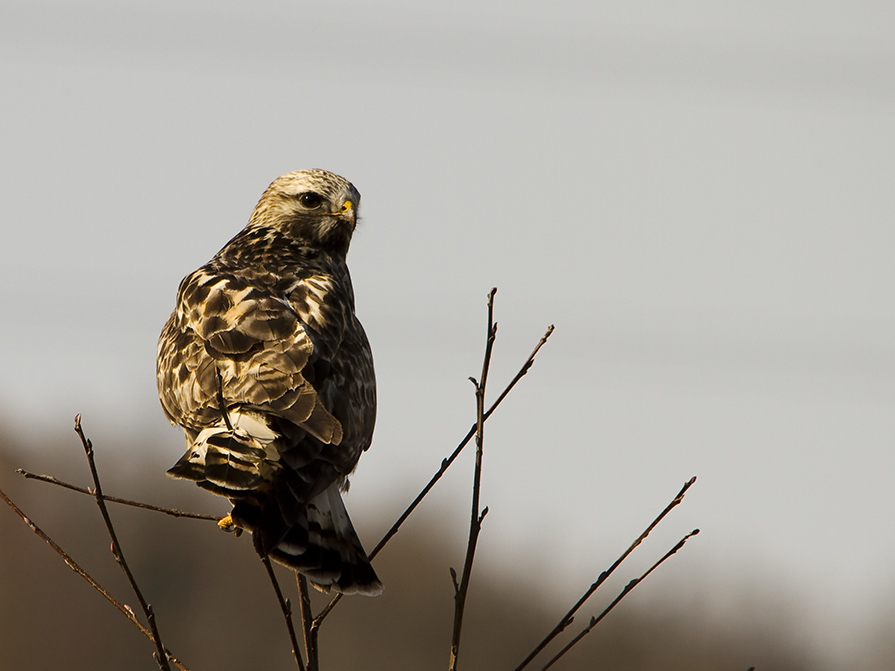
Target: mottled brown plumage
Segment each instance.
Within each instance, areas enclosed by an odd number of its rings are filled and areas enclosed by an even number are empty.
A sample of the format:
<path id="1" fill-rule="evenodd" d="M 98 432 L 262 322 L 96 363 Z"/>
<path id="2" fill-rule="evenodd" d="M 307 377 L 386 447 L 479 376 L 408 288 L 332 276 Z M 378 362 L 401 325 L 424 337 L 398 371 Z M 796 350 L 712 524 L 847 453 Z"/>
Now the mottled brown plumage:
<path id="1" fill-rule="evenodd" d="M 354 295 L 345 258 L 355 226 L 360 194 L 346 179 L 320 169 L 289 173 L 275 180 L 264 193 L 245 228 L 208 263 L 182 280 L 175 309 L 160 336 L 157 367 L 159 396 L 168 419 L 184 429 L 188 451 L 169 471 L 169 475 L 196 481 L 199 486 L 231 500 L 233 524 L 252 532 L 257 551 L 305 574 L 318 588 L 346 593 L 378 594 L 382 588 L 356 535 L 341 500 L 340 489 L 371 441 L 375 421 L 376 399 L 372 356 L 364 330 L 354 314 Z"/>

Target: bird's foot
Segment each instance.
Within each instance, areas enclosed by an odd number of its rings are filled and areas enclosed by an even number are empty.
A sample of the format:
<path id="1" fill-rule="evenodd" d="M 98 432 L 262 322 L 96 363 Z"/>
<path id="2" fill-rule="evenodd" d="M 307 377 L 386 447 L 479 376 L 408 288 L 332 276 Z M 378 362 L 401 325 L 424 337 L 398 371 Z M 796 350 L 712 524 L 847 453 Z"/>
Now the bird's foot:
<path id="1" fill-rule="evenodd" d="M 227 532 L 233 533 L 237 536 L 241 535 L 242 529 L 236 526 L 230 514 L 228 514 L 220 519 L 217 524 L 220 529 Z"/>

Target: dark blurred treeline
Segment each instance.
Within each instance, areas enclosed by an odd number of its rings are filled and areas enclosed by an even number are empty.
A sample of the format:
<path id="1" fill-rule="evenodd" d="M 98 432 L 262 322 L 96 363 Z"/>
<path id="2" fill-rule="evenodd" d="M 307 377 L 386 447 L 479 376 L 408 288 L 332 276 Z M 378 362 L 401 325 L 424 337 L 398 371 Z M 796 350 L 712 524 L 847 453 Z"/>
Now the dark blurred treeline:
<path id="1" fill-rule="evenodd" d="M 172 518 L 161 514 L 113 506 L 115 524 L 131 566 L 156 613 L 165 643 L 191 670 L 294 669 L 284 625 L 265 574 L 247 538 L 235 539 L 208 522 Z M 3 504 L 0 508 L 0 671 L 127 669 L 153 671 L 152 646 L 129 622 L 70 569 Z M 446 567 L 461 564 L 463 548 L 447 548 L 433 524 L 408 524 L 375 562 L 387 590 L 377 599 L 356 597 L 343 600 L 321 631 L 322 670 L 381 669 L 396 671 L 446 668 L 452 618 L 452 589 Z M 789 639 L 784 628 L 715 621 L 691 607 L 650 606 L 643 593 L 637 601 L 623 602 L 597 629 L 553 669 L 745 670 L 752 665 L 761 670 L 798 671 L 816 668 L 806 652 Z M 0 487 L 105 587 L 127 604 L 137 605 L 109 551 L 109 542 L 93 499 L 48 484 L 27 481 L 13 472 L 17 466 L 87 485 L 86 468 L 75 443 L 61 449 L 8 444 L 0 446 Z M 515 574 L 509 561 L 505 571 L 476 566 L 461 650 L 461 668 L 473 670 L 513 669 L 570 605 L 550 596 L 544 584 L 531 586 L 531 574 Z M 194 488 L 159 476 L 166 466 L 155 460 L 125 466 L 100 453 L 100 468 L 106 493 L 199 512 L 223 514 L 226 504 Z M 287 570 L 280 571 L 282 585 L 294 596 L 294 582 Z M 583 612 L 570 630 L 577 632 L 597 607 Z M 141 451 L 129 449 L 130 460 Z"/>

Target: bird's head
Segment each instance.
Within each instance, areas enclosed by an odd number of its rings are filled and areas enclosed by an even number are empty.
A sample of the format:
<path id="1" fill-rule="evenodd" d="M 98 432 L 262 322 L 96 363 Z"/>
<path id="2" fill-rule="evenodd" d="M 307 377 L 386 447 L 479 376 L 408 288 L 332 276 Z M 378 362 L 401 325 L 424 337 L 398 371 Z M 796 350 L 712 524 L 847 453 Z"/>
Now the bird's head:
<path id="1" fill-rule="evenodd" d="M 334 253 L 346 254 L 357 222 L 360 194 L 354 186 L 341 176 L 319 169 L 312 169 L 288 173 L 276 179 L 264 193 L 256 206 L 249 223 L 249 227 L 264 226 L 272 228 L 308 246 Z"/>

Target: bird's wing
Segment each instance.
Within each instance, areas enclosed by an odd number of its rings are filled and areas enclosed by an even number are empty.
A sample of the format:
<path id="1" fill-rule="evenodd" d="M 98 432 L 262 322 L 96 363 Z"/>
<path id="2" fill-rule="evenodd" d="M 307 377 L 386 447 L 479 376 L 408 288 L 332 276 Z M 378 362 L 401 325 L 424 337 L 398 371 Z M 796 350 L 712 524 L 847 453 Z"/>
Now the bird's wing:
<path id="1" fill-rule="evenodd" d="M 300 427 L 325 444 L 339 444 L 342 439 L 342 426 L 326 407 L 308 377 L 313 377 L 313 366 L 308 364 L 315 356 L 314 343 L 290 303 L 279 297 L 270 288 L 233 273 L 211 270 L 206 266 L 185 278 L 179 289 L 178 306 L 163 331 L 159 346 L 159 388 L 164 408 L 173 421 L 195 432 L 223 419 L 217 393 L 219 382 L 226 407 L 239 406 L 280 417 Z"/>

